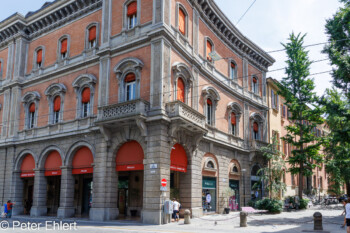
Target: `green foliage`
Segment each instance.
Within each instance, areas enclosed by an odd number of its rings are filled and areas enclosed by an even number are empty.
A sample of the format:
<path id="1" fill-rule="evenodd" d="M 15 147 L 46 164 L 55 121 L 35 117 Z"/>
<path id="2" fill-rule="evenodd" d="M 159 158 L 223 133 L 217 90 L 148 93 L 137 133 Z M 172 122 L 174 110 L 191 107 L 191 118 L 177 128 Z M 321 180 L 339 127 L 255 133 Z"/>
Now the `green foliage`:
<path id="1" fill-rule="evenodd" d="M 266 191 L 269 192 L 269 197 L 274 198 L 278 197 L 279 192 L 286 189 L 286 184 L 283 182 L 282 177 L 286 168 L 284 158 L 283 160 L 284 154 L 278 150 L 279 145 L 280 146 L 276 136 L 272 137 L 272 144 L 269 144 L 265 147 L 261 148 L 264 157 L 268 163 L 268 166 L 259 169 L 258 173 L 260 178 L 259 182 L 255 183 L 252 188 L 253 190 L 260 186 L 261 183 L 267 184 L 265 188 Z"/>
<path id="2" fill-rule="evenodd" d="M 309 201 L 308 199 L 300 199 L 300 204 L 299 209 L 307 209 L 307 208 Z"/>
<path id="3" fill-rule="evenodd" d="M 292 33 L 287 44 L 283 44 L 286 50 L 287 56 L 287 66 L 285 71 L 287 76 L 282 79 L 281 84 L 278 85 L 280 90 L 279 94 L 284 96 L 290 117 L 289 118 L 293 123 L 286 127 L 287 133 L 282 139 L 293 146 L 292 154 L 288 161 L 291 166 L 289 170 L 292 174 L 299 174 L 299 187 L 303 186 L 303 176 L 309 177 L 313 174 L 313 170 L 317 165 L 315 164 L 321 164 L 323 160 L 323 156 L 319 154 L 320 146 L 322 142 L 321 138 L 316 136 L 314 130 L 316 126 L 323 123 L 322 115 L 322 110 L 318 105 L 318 98 L 314 90 L 315 87 L 313 79 L 308 78 L 311 63 L 308 57 L 308 51 L 305 51 L 303 44 L 305 35 L 301 36 L 300 34 L 296 35 Z M 299 197 L 302 198 L 302 188 L 299 191 Z"/>
<path id="4" fill-rule="evenodd" d="M 254 208 L 257 206 L 255 206 L 256 202 L 256 201 L 251 200 L 248 202 L 248 206 L 250 206 Z"/>
<path id="5" fill-rule="evenodd" d="M 350 0 L 340 0 L 344 3 L 344 7 L 340 8 L 332 18 L 327 20 L 326 26 L 326 32 L 329 37 L 328 40 L 329 44 L 326 45 L 323 52 L 327 54 L 331 62 L 333 68 L 332 72 L 333 82 L 334 86 L 342 92 L 340 94 L 334 89 L 327 90 L 327 92 L 321 101 L 325 108 L 327 115 L 327 122 L 332 133 L 328 136 L 324 146 L 328 154 L 326 168 L 327 172 L 331 174 L 331 181 L 333 181 L 332 189 L 337 195 L 341 192 L 340 188 L 344 182 L 347 184 L 347 193 L 350 194 L 350 103 L 350 37 Z"/>
<path id="6" fill-rule="evenodd" d="M 257 209 L 264 210 L 268 210 L 268 212 L 273 213 L 281 213 L 283 210 L 283 205 L 282 201 L 276 199 L 272 199 L 266 198 L 265 199 L 256 201 L 255 205 Z"/>

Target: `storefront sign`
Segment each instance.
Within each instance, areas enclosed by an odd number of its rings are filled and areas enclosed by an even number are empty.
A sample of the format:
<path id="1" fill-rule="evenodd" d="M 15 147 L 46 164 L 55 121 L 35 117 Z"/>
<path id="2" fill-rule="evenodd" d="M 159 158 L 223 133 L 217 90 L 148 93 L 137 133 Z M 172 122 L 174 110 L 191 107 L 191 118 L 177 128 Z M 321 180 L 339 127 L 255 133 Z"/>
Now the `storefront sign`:
<path id="1" fill-rule="evenodd" d="M 239 181 L 237 180 L 230 180 L 229 183 L 230 188 L 234 190 L 238 190 L 239 188 Z"/>
<path id="2" fill-rule="evenodd" d="M 171 165 L 170 169 L 174 171 L 187 172 L 187 168 L 179 166 Z"/>
<path id="3" fill-rule="evenodd" d="M 61 170 L 55 170 L 51 171 L 45 171 L 45 176 L 57 176 L 61 175 Z"/>
<path id="4" fill-rule="evenodd" d="M 90 168 L 76 168 L 72 169 L 72 174 L 86 174 L 93 173 L 93 169 L 92 167 Z"/>
<path id="5" fill-rule="evenodd" d="M 150 169 L 157 169 L 157 164 L 150 164 Z"/>
<path id="6" fill-rule="evenodd" d="M 116 170 L 119 171 L 131 171 L 140 170 L 144 170 L 144 165 L 142 164 L 131 164 L 129 165 L 117 165 Z"/>
<path id="7" fill-rule="evenodd" d="M 23 178 L 30 177 L 34 177 L 35 176 L 35 172 L 24 172 L 26 173 L 21 173 L 20 177 Z"/>
<path id="8" fill-rule="evenodd" d="M 202 185 L 203 189 L 216 189 L 216 178 L 207 177 L 203 177 Z"/>

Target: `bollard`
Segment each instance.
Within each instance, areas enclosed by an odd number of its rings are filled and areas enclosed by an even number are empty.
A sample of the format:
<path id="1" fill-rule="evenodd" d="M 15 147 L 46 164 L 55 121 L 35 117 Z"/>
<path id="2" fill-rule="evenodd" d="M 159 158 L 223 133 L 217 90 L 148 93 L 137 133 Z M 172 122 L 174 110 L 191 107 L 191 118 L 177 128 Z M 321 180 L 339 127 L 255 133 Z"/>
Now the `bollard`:
<path id="1" fill-rule="evenodd" d="M 190 215 L 191 213 L 189 209 L 186 209 L 184 212 L 184 224 L 190 224 Z"/>
<path id="2" fill-rule="evenodd" d="M 314 218 L 314 230 L 323 230 L 322 218 L 322 214 L 319 212 L 315 212 L 313 216 Z"/>
<path id="3" fill-rule="evenodd" d="M 247 219 L 248 213 L 246 212 L 242 212 L 244 211 L 240 212 L 240 227 L 247 227 Z"/>

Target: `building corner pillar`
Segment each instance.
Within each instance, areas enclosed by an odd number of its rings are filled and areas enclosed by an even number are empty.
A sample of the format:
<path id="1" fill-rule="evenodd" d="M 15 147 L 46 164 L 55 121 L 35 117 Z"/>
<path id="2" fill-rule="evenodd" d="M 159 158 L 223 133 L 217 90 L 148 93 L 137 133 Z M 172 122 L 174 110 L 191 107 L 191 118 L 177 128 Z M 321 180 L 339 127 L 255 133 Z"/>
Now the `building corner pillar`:
<path id="1" fill-rule="evenodd" d="M 73 207 L 74 201 L 74 189 L 75 181 L 72 173 L 72 169 L 73 168 L 64 166 L 65 167 L 61 167 L 62 174 L 61 175 L 61 180 L 60 201 L 60 205 L 58 209 L 57 216 L 59 218 L 66 218 L 73 217 L 75 213 L 75 208 Z"/>
<path id="2" fill-rule="evenodd" d="M 47 198 L 47 183 L 44 170 L 37 169 L 33 170 L 35 171 L 34 184 L 33 205 L 30 211 L 30 215 L 34 217 L 41 216 L 46 216 L 47 214 L 47 208 L 46 204 Z"/>

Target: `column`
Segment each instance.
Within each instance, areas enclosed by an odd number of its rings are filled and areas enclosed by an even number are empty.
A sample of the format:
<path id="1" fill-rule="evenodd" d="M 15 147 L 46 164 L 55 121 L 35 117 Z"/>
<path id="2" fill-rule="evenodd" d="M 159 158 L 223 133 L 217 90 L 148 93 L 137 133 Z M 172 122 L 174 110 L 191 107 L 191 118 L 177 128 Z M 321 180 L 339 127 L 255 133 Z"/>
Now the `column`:
<path id="1" fill-rule="evenodd" d="M 46 204 L 47 200 L 47 183 L 44 170 L 34 169 L 35 173 L 34 181 L 33 200 L 33 205 L 30 211 L 30 215 L 35 217 L 38 216 L 45 216 L 47 213 L 47 208 Z"/>
<path id="2" fill-rule="evenodd" d="M 144 179 L 143 204 L 142 219 L 143 223 L 154 224 L 158 225 L 164 223 L 165 215 L 163 215 L 162 207 L 164 199 L 170 199 L 170 152 L 171 148 L 168 142 L 168 127 L 165 121 L 156 121 L 158 122 L 153 122 L 148 125 L 148 135 L 146 159 L 144 161 Z M 163 199 L 160 189 L 161 185 L 161 181 L 164 177 L 168 182 L 166 188 L 168 189 L 165 193 L 166 197 Z M 157 169 L 150 169 L 150 164 L 157 164 Z"/>
<path id="3" fill-rule="evenodd" d="M 201 217 L 203 215 L 202 200 L 202 156 L 198 156 L 199 151 L 195 150 L 193 153 L 191 160 L 191 164 L 190 164 L 188 172 L 191 173 L 191 187 L 190 191 L 191 195 L 191 213 L 193 218 Z"/>
<path id="4" fill-rule="evenodd" d="M 23 181 L 20 176 L 21 172 L 22 171 L 14 171 L 13 173 L 12 182 L 11 189 L 12 187 L 11 197 L 12 197 L 11 201 L 15 204 L 13 208 L 13 215 L 19 215 L 23 214 L 24 209 L 23 202 Z"/>
<path id="5" fill-rule="evenodd" d="M 103 0 L 102 7 L 102 16 L 101 35 L 101 48 L 109 47 L 111 30 L 111 25 L 112 7 L 112 1 L 110 0 Z"/>
<path id="6" fill-rule="evenodd" d="M 61 169 L 62 172 L 61 177 L 61 182 L 60 201 L 60 205 L 58 209 L 57 216 L 59 218 L 66 218 L 73 217 L 75 213 L 75 208 L 73 207 L 74 203 L 74 191 L 75 181 L 74 177 L 72 173 L 72 167 L 62 166 Z"/>

